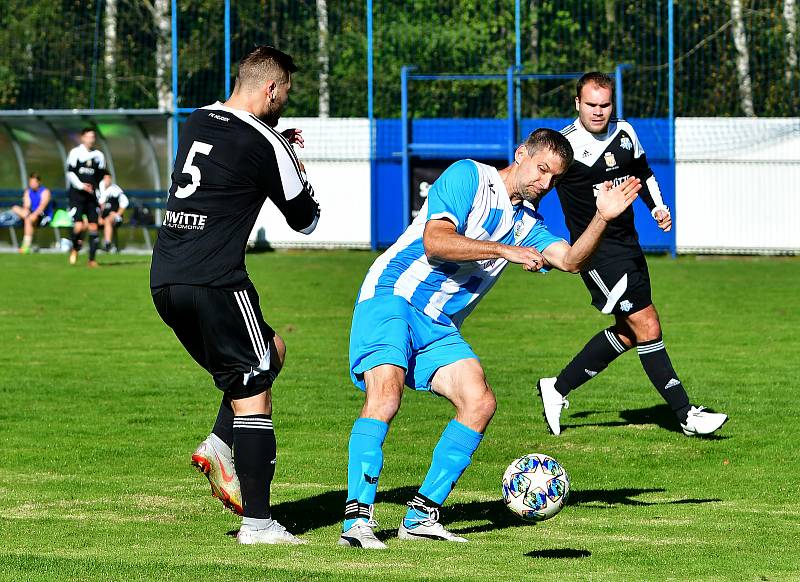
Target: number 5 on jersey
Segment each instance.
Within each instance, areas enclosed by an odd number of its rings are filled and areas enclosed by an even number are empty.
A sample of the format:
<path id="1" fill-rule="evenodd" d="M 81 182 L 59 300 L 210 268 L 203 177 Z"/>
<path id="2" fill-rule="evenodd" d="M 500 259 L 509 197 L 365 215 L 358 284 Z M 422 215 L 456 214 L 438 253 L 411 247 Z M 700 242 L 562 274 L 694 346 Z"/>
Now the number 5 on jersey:
<path id="1" fill-rule="evenodd" d="M 191 146 L 186 158 L 185 163 L 181 172 L 191 176 L 191 182 L 185 186 L 177 188 L 174 195 L 178 198 L 186 198 L 192 195 L 196 190 L 200 184 L 201 177 L 201 173 L 199 168 L 193 164 L 195 155 L 198 153 L 208 156 L 213 148 L 211 144 L 198 141 L 194 141 Z"/>

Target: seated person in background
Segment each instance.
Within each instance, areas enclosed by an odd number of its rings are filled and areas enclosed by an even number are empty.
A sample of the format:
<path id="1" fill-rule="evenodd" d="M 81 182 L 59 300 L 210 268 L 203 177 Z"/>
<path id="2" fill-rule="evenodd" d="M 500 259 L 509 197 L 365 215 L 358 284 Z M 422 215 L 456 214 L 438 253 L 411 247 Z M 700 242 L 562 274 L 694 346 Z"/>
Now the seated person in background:
<path id="1" fill-rule="evenodd" d="M 47 225 L 53 216 L 53 209 L 51 191 L 41 184 L 40 176 L 36 173 L 30 173 L 28 185 L 23 194 L 23 206 L 13 206 L 11 211 L 24 221 L 23 240 L 19 252 L 26 253 L 30 251 L 35 228 Z"/>
<path id="2" fill-rule="evenodd" d="M 111 251 L 114 232 L 116 226 L 122 223 L 124 212 L 129 204 L 129 200 L 120 187 L 112 182 L 110 174 L 106 174 L 100 184 L 99 206 L 100 210 L 99 225 L 103 227 L 104 240 L 103 245 L 103 249 L 107 252 Z"/>

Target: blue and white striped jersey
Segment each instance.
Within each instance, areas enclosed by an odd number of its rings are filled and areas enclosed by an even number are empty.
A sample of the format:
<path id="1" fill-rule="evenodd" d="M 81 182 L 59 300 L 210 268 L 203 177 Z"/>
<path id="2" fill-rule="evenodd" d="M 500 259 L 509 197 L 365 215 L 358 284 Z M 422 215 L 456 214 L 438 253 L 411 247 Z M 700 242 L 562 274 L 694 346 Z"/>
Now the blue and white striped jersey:
<path id="1" fill-rule="evenodd" d="M 426 221 L 445 218 L 455 223 L 457 232 L 471 239 L 493 241 L 515 246 L 534 247 L 541 252 L 552 243 L 564 240 L 548 232 L 540 215 L 526 205 L 513 206 L 498 171 L 493 167 L 470 160 L 461 160 L 450 166 L 429 189 L 428 198 L 414 221 L 392 246 L 373 263 L 360 289 L 357 303 L 382 295 L 399 295 L 433 319 L 445 323 L 452 322 L 459 328 L 466 317 L 493 285 L 507 264 L 502 258 L 464 262 L 447 262 L 426 258 L 423 245 L 423 233 Z"/>

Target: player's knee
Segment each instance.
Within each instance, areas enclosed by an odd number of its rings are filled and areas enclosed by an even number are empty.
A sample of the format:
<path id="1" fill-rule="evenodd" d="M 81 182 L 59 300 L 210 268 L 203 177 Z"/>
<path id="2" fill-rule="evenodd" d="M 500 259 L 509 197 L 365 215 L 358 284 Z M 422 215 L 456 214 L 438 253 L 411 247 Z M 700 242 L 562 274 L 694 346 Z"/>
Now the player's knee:
<path id="1" fill-rule="evenodd" d="M 383 386 L 377 387 L 373 386 L 368 388 L 362 416 L 383 421 L 388 423 L 392 420 L 398 411 L 400 406 L 402 394 L 402 390 L 398 390 L 392 386 Z"/>
<path id="2" fill-rule="evenodd" d="M 475 406 L 475 412 L 476 416 L 486 423 L 490 421 L 496 411 L 497 406 L 495 397 L 492 391 L 487 386 L 487 390 L 477 399 Z"/>
<path id="3" fill-rule="evenodd" d="M 366 386 L 366 396 L 362 416 L 378 419 L 388 423 L 396 414 L 400 406 L 403 390 L 403 384 L 402 373 L 398 377 L 390 370 L 388 374 L 374 368 L 365 374 Z"/>
<path id="4" fill-rule="evenodd" d="M 637 341 L 651 341 L 657 339 L 661 336 L 660 322 L 654 310 L 644 321 L 640 327 L 639 333 L 637 335 Z"/>

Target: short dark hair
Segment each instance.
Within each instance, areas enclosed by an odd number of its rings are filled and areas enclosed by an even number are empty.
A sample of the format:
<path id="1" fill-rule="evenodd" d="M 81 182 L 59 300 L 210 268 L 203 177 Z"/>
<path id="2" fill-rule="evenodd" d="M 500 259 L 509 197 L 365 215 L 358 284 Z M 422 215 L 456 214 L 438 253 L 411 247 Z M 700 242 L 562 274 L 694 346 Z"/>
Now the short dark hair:
<path id="1" fill-rule="evenodd" d="M 87 127 L 89 126 L 85 127 L 81 130 L 80 135 L 82 136 L 89 132 L 96 132 L 96 129 L 93 127 Z"/>
<path id="2" fill-rule="evenodd" d="M 567 168 L 572 164 L 574 157 L 572 146 L 564 135 L 554 130 L 546 128 L 540 128 L 535 130 L 529 135 L 524 144 L 529 155 L 532 156 L 538 151 L 542 149 L 548 149 L 562 159 L 565 163 Z"/>
<path id="3" fill-rule="evenodd" d="M 29 174 L 29 179 L 35 179 L 39 181 L 41 181 L 40 175 L 36 172 L 33 172 Z"/>
<path id="4" fill-rule="evenodd" d="M 237 76 L 237 85 L 251 87 L 258 85 L 268 80 L 274 80 L 280 83 L 286 83 L 289 79 L 289 75 L 298 70 L 291 56 L 274 47 L 266 45 L 260 45 L 239 61 Z"/>
<path id="5" fill-rule="evenodd" d="M 580 100 L 582 88 L 586 85 L 590 83 L 610 90 L 613 96 L 614 88 L 614 83 L 611 77 L 605 73 L 597 71 L 591 71 L 593 72 L 588 72 L 581 76 L 576 85 L 576 97 Z"/>

